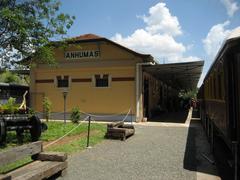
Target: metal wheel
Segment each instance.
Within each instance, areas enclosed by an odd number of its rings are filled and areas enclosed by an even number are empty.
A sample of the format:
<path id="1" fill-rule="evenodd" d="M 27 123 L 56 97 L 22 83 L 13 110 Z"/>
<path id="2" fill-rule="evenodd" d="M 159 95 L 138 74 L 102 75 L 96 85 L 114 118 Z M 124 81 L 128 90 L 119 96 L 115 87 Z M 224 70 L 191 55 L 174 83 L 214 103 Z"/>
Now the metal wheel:
<path id="1" fill-rule="evenodd" d="M 2 144 L 6 142 L 6 124 L 4 120 L 2 118 L 0 121 L 0 144 Z"/>
<path id="2" fill-rule="evenodd" d="M 31 118 L 30 116 L 30 123 L 32 127 L 30 130 L 31 137 L 32 141 L 38 141 L 40 136 L 41 136 L 41 123 L 40 119 L 36 116 L 32 116 Z"/>

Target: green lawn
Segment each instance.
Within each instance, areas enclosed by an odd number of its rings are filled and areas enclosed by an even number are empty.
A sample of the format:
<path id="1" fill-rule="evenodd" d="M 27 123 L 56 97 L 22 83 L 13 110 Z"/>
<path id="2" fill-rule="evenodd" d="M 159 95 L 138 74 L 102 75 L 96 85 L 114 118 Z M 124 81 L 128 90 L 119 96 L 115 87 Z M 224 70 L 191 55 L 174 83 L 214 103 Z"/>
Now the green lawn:
<path id="1" fill-rule="evenodd" d="M 85 148 L 86 148 L 87 138 L 87 131 L 88 125 L 87 123 L 83 123 L 76 129 L 67 136 L 75 136 L 81 134 L 82 134 L 82 136 L 73 140 L 68 143 L 59 145 L 54 145 L 50 146 L 45 150 L 62 152 L 73 153 L 79 151 Z M 43 134 L 41 138 L 42 141 L 51 141 L 57 139 L 62 136 L 68 132 L 77 125 L 71 123 L 67 123 L 65 127 L 62 123 L 58 123 L 53 122 L 49 123 L 48 124 L 49 130 L 44 133 Z M 91 124 L 90 139 L 90 145 L 92 146 L 100 142 L 104 139 L 104 137 L 106 130 L 106 125 L 102 124 Z"/>
<path id="2" fill-rule="evenodd" d="M 52 151 L 65 152 L 69 154 L 73 153 L 78 152 L 86 148 L 87 140 L 87 129 L 88 125 L 87 123 L 83 123 L 76 129 L 63 139 L 58 142 L 61 144 L 55 143 L 57 144 L 53 144 L 45 149 L 44 151 Z M 62 122 L 48 122 L 47 125 L 48 126 L 48 130 L 43 133 L 40 139 L 44 142 L 46 142 L 50 143 L 55 140 L 61 137 L 71 130 L 72 129 L 77 126 L 77 124 L 69 123 L 68 122 L 65 126 Z M 90 138 L 90 146 L 93 146 L 103 140 L 106 130 L 106 125 L 104 124 L 96 124 L 92 123 L 91 125 Z M 7 145 L 3 147 L 0 147 L 0 151 L 3 151 L 7 149 L 12 147 L 19 146 L 18 142 L 17 144 L 16 136 L 15 132 L 8 132 L 7 139 Z M 9 171 L 24 164 L 31 162 L 31 158 L 26 158 L 24 159 L 19 161 L 0 168 L 0 173 L 4 173 Z M 24 137 L 23 143 L 29 143 L 30 141 L 30 136 L 27 132 Z M 63 140 L 67 138 L 69 138 L 68 139 L 67 143 Z"/>

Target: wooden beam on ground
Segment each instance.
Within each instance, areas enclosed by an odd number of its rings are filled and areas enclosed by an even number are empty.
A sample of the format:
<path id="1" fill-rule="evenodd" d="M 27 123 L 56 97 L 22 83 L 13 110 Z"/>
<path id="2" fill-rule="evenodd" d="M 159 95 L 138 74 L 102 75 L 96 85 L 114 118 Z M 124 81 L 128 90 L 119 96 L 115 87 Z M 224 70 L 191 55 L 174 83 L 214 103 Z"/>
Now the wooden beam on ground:
<path id="1" fill-rule="evenodd" d="M 67 161 L 63 162 L 45 161 L 34 161 L 34 162 L 15 170 L 16 171 L 11 172 L 8 174 L 6 175 L 11 175 L 13 179 L 20 180 L 24 179 L 25 180 L 29 180 L 36 179 L 34 180 L 46 179 L 59 172 L 66 169 L 67 167 Z"/>
<path id="2" fill-rule="evenodd" d="M 36 141 L 38 142 L 35 142 L 28 144 L 13 148 L 10 149 L 6 151 L 0 152 L 0 166 L 3 166 L 12 162 L 14 162 L 18 160 L 23 159 L 25 157 L 37 154 L 41 152 L 42 150 L 42 142 L 40 141 Z"/>
<path id="3" fill-rule="evenodd" d="M 0 180 L 11 180 L 11 176 L 9 175 L 0 175 Z"/>
<path id="4" fill-rule="evenodd" d="M 55 161 L 62 162 L 66 161 L 67 157 L 67 154 L 66 153 L 58 152 L 42 152 L 38 154 L 36 158 L 37 160 L 46 161 Z"/>
<path id="5" fill-rule="evenodd" d="M 118 122 L 116 122 L 109 124 L 106 125 L 108 126 L 106 127 L 111 128 L 119 126 L 124 125 L 124 122 L 122 121 Z"/>

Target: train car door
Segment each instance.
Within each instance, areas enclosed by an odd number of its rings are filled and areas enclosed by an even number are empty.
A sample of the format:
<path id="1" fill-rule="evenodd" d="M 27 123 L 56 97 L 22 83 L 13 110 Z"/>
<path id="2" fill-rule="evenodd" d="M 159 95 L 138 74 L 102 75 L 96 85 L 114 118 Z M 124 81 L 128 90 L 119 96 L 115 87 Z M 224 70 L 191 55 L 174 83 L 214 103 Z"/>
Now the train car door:
<path id="1" fill-rule="evenodd" d="M 236 139 L 236 128 L 237 130 L 236 121 L 236 97 L 237 93 L 236 89 L 238 76 L 237 78 L 237 61 L 236 61 L 232 52 L 231 50 L 225 57 L 225 61 L 224 65 L 225 71 L 225 76 L 226 84 L 225 88 L 226 92 L 227 107 L 227 136 L 230 142 L 228 142 L 230 146 L 231 147 L 230 143 Z"/>
<path id="2" fill-rule="evenodd" d="M 239 132 L 237 132 L 237 129 L 239 129 L 239 118 L 238 120 L 239 114 L 239 98 L 240 92 L 239 94 L 240 78 L 240 62 L 239 56 L 236 56 L 236 53 L 233 49 L 227 53 L 224 58 L 225 84 L 225 91 L 227 106 L 226 104 L 227 114 L 227 143 L 232 152 L 234 159 L 236 163 L 234 164 L 238 164 L 239 156 L 239 150 L 236 150 L 236 143 L 239 136 Z M 235 176 L 236 178 L 238 175 L 236 170 L 239 166 L 235 166 Z"/>
<path id="3" fill-rule="evenodd" d="M 235 135 L 233 140 L 233 144 L 235 161 L 235 179 L 238 179 L 240 176 L 240 50 L 239 48 L 235 51 L 237 51 L 236 55 L 234 57 L 234 86 L 234 98 L 235 116 L 235 127 L 236 127 L 235 131 Z"/>

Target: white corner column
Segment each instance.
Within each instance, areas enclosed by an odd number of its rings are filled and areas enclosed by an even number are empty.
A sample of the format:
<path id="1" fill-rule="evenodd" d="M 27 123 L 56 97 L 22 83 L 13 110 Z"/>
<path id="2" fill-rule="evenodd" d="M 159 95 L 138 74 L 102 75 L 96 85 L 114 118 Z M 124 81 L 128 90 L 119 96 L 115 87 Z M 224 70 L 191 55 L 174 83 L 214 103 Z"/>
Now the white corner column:
<path id="1" fill-rule="evenodd" d="M 142 103 L 141 99 L 142 95 L 141 97 L 142 92 L 141 91 L 142 87 L 141 89 L 142 81 L 142 68 L 141 64 L 137 64 L 136 67 L 136 122 L 140 122 L 142 119 L 142 113 L 140 109 L 141 109 L 141 101 Z"/>
<path id="2" fill-rule="evenodd" d="M 155 65 L 155 63 L 151 62 L 148 62 L 144 63 L 137 63 L 136 66 L 136 120 L 134 121 L 139 122 L 141 122 L 143 118 L 143 105 L 142 101 L 143 102 L 142 98 L 144 97 L 142 95 L 143 91 L 142 93 L 143 82 L 143 78 L 142 65 Z"/>

